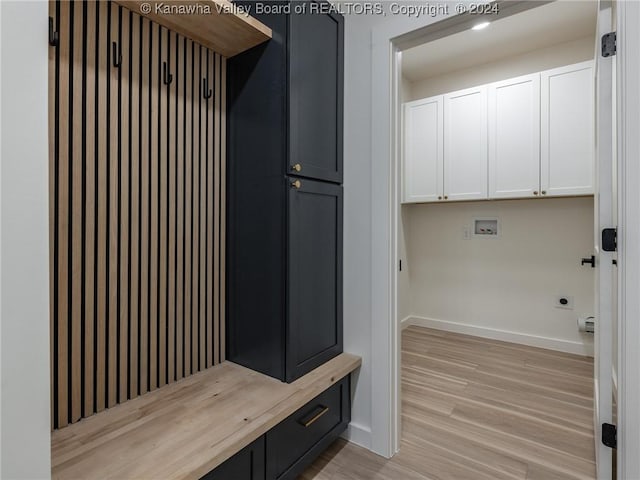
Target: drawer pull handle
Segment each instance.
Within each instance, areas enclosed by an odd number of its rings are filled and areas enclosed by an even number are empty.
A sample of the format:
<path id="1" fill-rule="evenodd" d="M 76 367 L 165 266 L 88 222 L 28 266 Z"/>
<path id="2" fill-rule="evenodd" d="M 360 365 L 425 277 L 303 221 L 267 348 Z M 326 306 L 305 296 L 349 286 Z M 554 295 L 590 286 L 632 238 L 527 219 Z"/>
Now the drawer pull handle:
<path id="1" fill-rule="evenodd" d="M 317 421 L 322 416 L 329 411 L 329 407 L 321 405 L 319 405 L 316 410 L 314 410 L 311 414 L 306 416 L 299 420 L 298 422 L 305 427 L 308 427 Z M 317 411 L 318 407 L 321 410 Z"/>

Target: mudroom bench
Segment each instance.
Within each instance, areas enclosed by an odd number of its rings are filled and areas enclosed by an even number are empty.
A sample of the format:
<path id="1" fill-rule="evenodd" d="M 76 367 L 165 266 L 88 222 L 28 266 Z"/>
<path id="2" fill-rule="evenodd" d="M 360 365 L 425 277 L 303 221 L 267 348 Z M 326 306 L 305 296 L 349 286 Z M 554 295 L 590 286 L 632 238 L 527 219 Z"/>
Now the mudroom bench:
<path id="1" fill-rule="evenodd" d="M 293 382 L 288 384 L 228 361 L 56 431 L 52 435 L 52 473 L 54 479 L 124 479 L 128 478 L 147 479 L 287 479 L 294 478 L 345 429 L 350 420 L 350 374 L 360 366 L 361 358 L 343 353 Z"/>

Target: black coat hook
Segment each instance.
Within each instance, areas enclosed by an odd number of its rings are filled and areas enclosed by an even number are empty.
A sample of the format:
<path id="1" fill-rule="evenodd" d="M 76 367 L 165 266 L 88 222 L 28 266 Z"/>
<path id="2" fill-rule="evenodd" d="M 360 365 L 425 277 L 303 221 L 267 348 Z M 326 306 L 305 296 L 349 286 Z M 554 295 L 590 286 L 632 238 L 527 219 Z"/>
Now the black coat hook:
<path id="1" fill-rule="evenodd" d="M 203 82 L 202 80 L 203 86 L 203 95 L 205 99 L 208 99 L 212 97 L 212 90 L 209 88 L 208 83 L 208 78 L 203 78 Z"/>
<path id="2" fill-rule="evenodd" d="M 117 68 L 121 66 L 122 62 L 122 55 L 119 51 L 116 41 L 112 42 L 112 52 L 113 66 Z"/>
<path id="3" fill-rule="evenodd" d="M 57 46 L 58 44 L 59 38 L 59 34 L 54 28 L 54 21 L 53 17 L 49 17 L 49 44 L 52 46 Z"/>
<path id="4" fill-rule="evenodd" d="M 173 79 L 173 75 L 167 71 L 169 70 L 168 69 L 167 62 L 163 62 L 163 82 L 166 86 L 171 84 Z"/>

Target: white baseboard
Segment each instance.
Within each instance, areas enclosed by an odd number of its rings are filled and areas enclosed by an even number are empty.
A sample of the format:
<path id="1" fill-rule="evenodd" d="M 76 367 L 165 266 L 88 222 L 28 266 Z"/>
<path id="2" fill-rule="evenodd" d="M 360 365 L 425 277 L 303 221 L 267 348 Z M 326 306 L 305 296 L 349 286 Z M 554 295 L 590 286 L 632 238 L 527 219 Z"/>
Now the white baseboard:
<path id="1" fill-rule="evenodd" d="M 593 345 L 591 344 L 570 341 L 515 332 L 484 327 L 461 323 L 415 316 L 409 316 L 401 321 L 401 330 L 413 325 L 451 332 L 466 334 L 486 338 L 531 346 L 581 355 L 586 356 L 593 356 Z"/>
<path id="2" fill-rule="evenodd" d="M 348 441 L 360 446 L 369 450 L 371 449 L 371 431 L 370 429 L 354 423 L 350 423 L 346 430 L 341 436 Z"/>

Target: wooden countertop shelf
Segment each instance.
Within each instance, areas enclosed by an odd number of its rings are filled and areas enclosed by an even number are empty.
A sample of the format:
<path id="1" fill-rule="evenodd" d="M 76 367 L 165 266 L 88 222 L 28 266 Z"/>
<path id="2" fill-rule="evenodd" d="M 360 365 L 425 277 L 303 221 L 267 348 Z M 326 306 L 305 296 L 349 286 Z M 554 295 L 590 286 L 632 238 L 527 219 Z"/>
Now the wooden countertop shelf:
<path id="1" fill-rule="evenodd" d="M 272 38 L 272 30 L 227 0 L 168 0 L 164 1 L 114 0 L 119 4 L 163 26 L 197 42 L 217 52 L 226 57 L 232 57 Z"/>
<path id="2" fill-rule="evenodd" d="M 90 417 L 70 426 L 52 432 L 52 478 L 57 479 L 99 479 L 158 478 L 167 479 L 200 478 L 258 438 L 328 388 L 361 366 L 360 357 L 343 353 L 289 385 L 231 362 L 226 362 Z"/>

